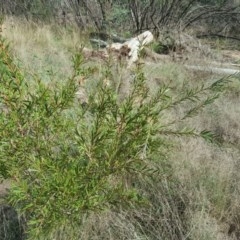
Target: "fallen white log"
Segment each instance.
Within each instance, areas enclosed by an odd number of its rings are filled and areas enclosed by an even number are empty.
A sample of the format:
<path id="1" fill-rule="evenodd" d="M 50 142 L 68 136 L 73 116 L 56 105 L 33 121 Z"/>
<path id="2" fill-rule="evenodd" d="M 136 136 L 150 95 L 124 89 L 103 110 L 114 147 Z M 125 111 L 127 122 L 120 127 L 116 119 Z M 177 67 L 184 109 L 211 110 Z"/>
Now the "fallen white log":
<path id="1" fill-rule="evenodd" d="M 207 66 L 197 66 L 189 65 L 185 65 L 185 67 L 189 69 L 201 71 L 214 73 L 219 74 L 224 74 L 229 75 L 236 74 L 240 74 L 240 70 L 227 68 L 211 67 L 212 66 L 205 67 Z"/>
<path id="2" fill-rule="evenodd" d="M 143 49 L 143 47 L 151 43 L 154 39 L 153 35 L 150 31 L 146 31 L 141 34 L 123 43 L 113 43 L 108 45 L 107 48 L 107 49 L 119 52 L 125 54 L 127 54 L 128 60 L 128 67 L 130 67 L 135 63 L 136 63 L 139 57 L 139 51 Z"/>

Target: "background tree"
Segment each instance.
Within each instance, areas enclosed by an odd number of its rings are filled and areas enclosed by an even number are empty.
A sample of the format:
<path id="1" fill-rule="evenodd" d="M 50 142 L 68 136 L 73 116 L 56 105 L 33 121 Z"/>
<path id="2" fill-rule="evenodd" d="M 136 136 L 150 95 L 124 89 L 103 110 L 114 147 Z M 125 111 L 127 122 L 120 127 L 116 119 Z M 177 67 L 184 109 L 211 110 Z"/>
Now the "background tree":
<path id="1" fill-rule="evenodd" d="M 19 16 L 34 20 L 50 20 L 60 16 L 57 14 L 62 11 L 62 18 L 70 15 L 77 24 L 80 29 L 85 29 L 94 28 L 98 31 L 128 31 L 138 33 L 147 29 L 154 31 L 157 36 L 164 29 L 179 29 L 183 31 L 190 28 L 193 28 L 199 31 L 201 25 L 204 32 L 200 35 L 220 35 L 227 36 L 232 35 L 236 38 L 239 31 L 240 15 L 240 4 L 238 0 L 213 0 L 209 1 L 203 0 L 134 0 L 130 1 L 108 0 L 42 0 L 0 0 L 0 10 L 2 14 L 7 14 Z"/>

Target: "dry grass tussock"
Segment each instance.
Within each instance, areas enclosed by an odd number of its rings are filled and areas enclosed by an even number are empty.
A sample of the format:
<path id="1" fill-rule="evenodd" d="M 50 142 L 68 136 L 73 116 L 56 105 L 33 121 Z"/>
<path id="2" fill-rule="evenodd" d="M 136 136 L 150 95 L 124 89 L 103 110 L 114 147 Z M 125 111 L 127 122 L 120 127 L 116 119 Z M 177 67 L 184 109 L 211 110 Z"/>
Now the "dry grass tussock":
<path id="1" fill-rule="evenodd" d="M 34 72 L 46 76 L 46 81 L 53 72 L 60 79 L 61 79 L 69 75 L 71 67 L 71 57 L 76 48 L 80 48 L 81 44 L 85 45 L 85 36 L 75 29 L 74 26 L 70 29 L 62 29 L 62 27 L 51 24 L 46 25 L 42 24 L 37 24 L 33 22 L 28 22 L 23 19 L 16 19 L 12 17 L 9 17 L 5 19 L 3 26 L 3 35 L 11 45 L 14 55 L 20 60 L 20 64 L 24 66 L 29 72 Z M 48 76 L 45 74 L 48 73 Z"/>
<path id="2" fill-rule="evenodd" d="M 219 135 L 219 139 L 224 143 L 222 147 L 211 145 L 198 139 L 176 138 L 174 143 L 176 151 L 168 154 L 167 160 L 159 161 L 159 156 L 154 156 L 154 164 L 160 164 L 163 174 L 152 181 L 151 179 L 139 178 L 138 187 L 149 200 L 148 205 L 126 210 L 119 209 L 96 214 L 92 213 L 77 226 L 73 234 L 72 228 L 64 226 L 56 231 L 49 239 L 92 239 L 109 239 L 113 240 L 122 239 L 143 240 L 152 239 L 233 240 L 239 239 L 240 233 L 240 178 L 239 174 L 240 168 L 240 112 L 239 107 L 240 85 L 237 77 L 229 86 L 224 96 L 206 109 L 197 117 L 192 118 L 189 122 L 197 128 L 209 129 Z M 85 39 L 77 31 L 65 29 L 50 25 L 38 25 L 20 20 L 7 18 L 4 23 L 3 35 L 10 44 L 13 53 L 17 61 L 32 73 L 38 73 L 48 81 L 60 81 L 71 72 L 71 53 L 81 45 L 87 44 Z M 144 68 L 150 88 L 154 91 L 156 85 L 169 84 L 176 93 L 188 86 L 194 87 L 198 84 L 211 82 L 220 76 L 187 70 L 181 63 L 176 63 L 170 61 L 148 64 Z M 119 66 L 113 64 L 113 70 L 117 79 L 115 84 L 123 95 L 128 86 L 125 79 L 131 79 L 129 71 L 124 70 Z M 86 63 L 95 66 L 96 70 L 93 80 L 97 80 L 98 74 L 104 68 L 96 59 L 94 63 Z M 176 112 L 174 108 L 169 117 L 178 116 L 186 110 L 185 106 Z M 86 83 L 87 88 L 95 87 L 95 81 Z"/>

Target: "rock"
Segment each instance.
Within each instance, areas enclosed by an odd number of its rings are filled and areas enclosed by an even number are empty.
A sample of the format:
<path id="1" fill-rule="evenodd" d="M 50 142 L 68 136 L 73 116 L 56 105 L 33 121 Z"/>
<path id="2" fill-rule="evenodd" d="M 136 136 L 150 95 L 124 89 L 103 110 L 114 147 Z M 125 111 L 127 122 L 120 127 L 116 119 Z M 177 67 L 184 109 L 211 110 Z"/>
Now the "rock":
<path id="1" fill-rule="evenodd" d="M 4 180 L 1 182 L 0 180 L 0 198 L 3 198 L 7 195 L 10 188 L 10 183 L 11 185 L 10 180 Z"/>
<path id="2" fill-rule="evenodd" d="M 1 205 L 0 206 L 0 240 L 24 240 L 24 232 L 23 223 L 20 219 L 15 209 L 9 205 L 3 204 Z"/>

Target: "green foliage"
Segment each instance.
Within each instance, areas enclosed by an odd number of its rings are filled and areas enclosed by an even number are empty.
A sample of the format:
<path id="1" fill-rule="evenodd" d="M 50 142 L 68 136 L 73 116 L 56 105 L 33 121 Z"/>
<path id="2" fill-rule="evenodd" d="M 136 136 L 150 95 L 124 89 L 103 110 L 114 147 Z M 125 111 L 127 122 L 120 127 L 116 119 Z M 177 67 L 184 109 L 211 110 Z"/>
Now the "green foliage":
<path id="1" fill-rule="evenodd" d="M 56 10 L 61 5 L 61 1 L 59 0 L 3 0 L 5 1 L 0 1 L 0 13 L 5 14 L 12 14 L 18 16 L 23 16 L 27 18 L 27 19 L 42 20 L 48 20 L 53 18 Z"/>
<path id="2" fill-rule="evenodd" d="M 117 4 L 114 4 L 114 5 L 111 12 L 110 12 L 108 17 L 107 20 L 109 23 L 109 27 L 120 29 L 125 25 L 126 19 L 129 19 L 129 9 L 128 9 L 125 7 L 121 6 Z"/>
<path id="3" fill-rule="evenodd" d="M 154 44 L 153 43 L 152 49 L 153 47 L 153 51 L 159 54 L 167 54 L 171 51 L 169 50 L 173 50 L 173 46 L 169 46 L 161 43 L 162 42 L 158 42 Z"/>
<path id="4" fill-rule="evenodd" d="M 199 0 L 198 2 L 202 4 L 207 5 L 207 4 L 210 5 L 216 5 L 216 6 L 220 5 L 221 6 L 222 5 L 227 1 L 223 0 L 209 0 L 211 1 L 207 0 Z"/>
<path id="5" fill-rule="evenodd" d="M 92 78 L 89 69 L 84 69 L 82 55 L 76 55 L 73 62 L 74 68 L 73 75 L 67 79 L 63 85 L 46 85 L 36 75 L 34 88 L 26 80 L 22 71 L 13 62 L 6 44 L 1 40 L 0 45 L 0 102 L 1 106 L 0 117 L 0 173 L 3 178 L 11 178 L 15 181 L 10 193 L 10 202 L 24 213 L 27 217 L 30 236 L 46 235 L 53 230 L 65 225 L 72 225 L 79 223 L 83 214 L 119 206 L 126 207 L 135 204 L 145 204 L 146 200 L 140 193 L 136 187 L 137 176 L 150 175 L 162 172 L 150 164 L 153 155 L 159 151 L 163 153 L 161 149 L 169 136 L 185 136 L 202 137 L 212 142 L 214 136 L 206 130 L 200 131 L 188 127 L 178 128 L 178 123 L 196 115 L 206 106 L 212 103 L 218 96 L 215 91 L 221 87 L 225 80 L 224 78 L 209 86 L 202 86 L 195 89 L 187 90 L 177 96 L 173 96 L 168 86 L 162 86 L 153 94 L 149 92 L 144 74 L 140 66 L 134 71 L 134 77 L 129 94 L 121 101 L 114 88 L 105 84 L 106 80 L 113 81 L 113 75 L 110 68 L 103 72 L 100 80 L 95 91 L 91 91 L 85 104 L 81 104 L 74 99 L 77 88 L 76 82 L 79 77 Z M 169 121 L 163 124 L 166 111 L 170 111 L 185 102 L 190 103 L 190 109 L 178 119 Z"/>

